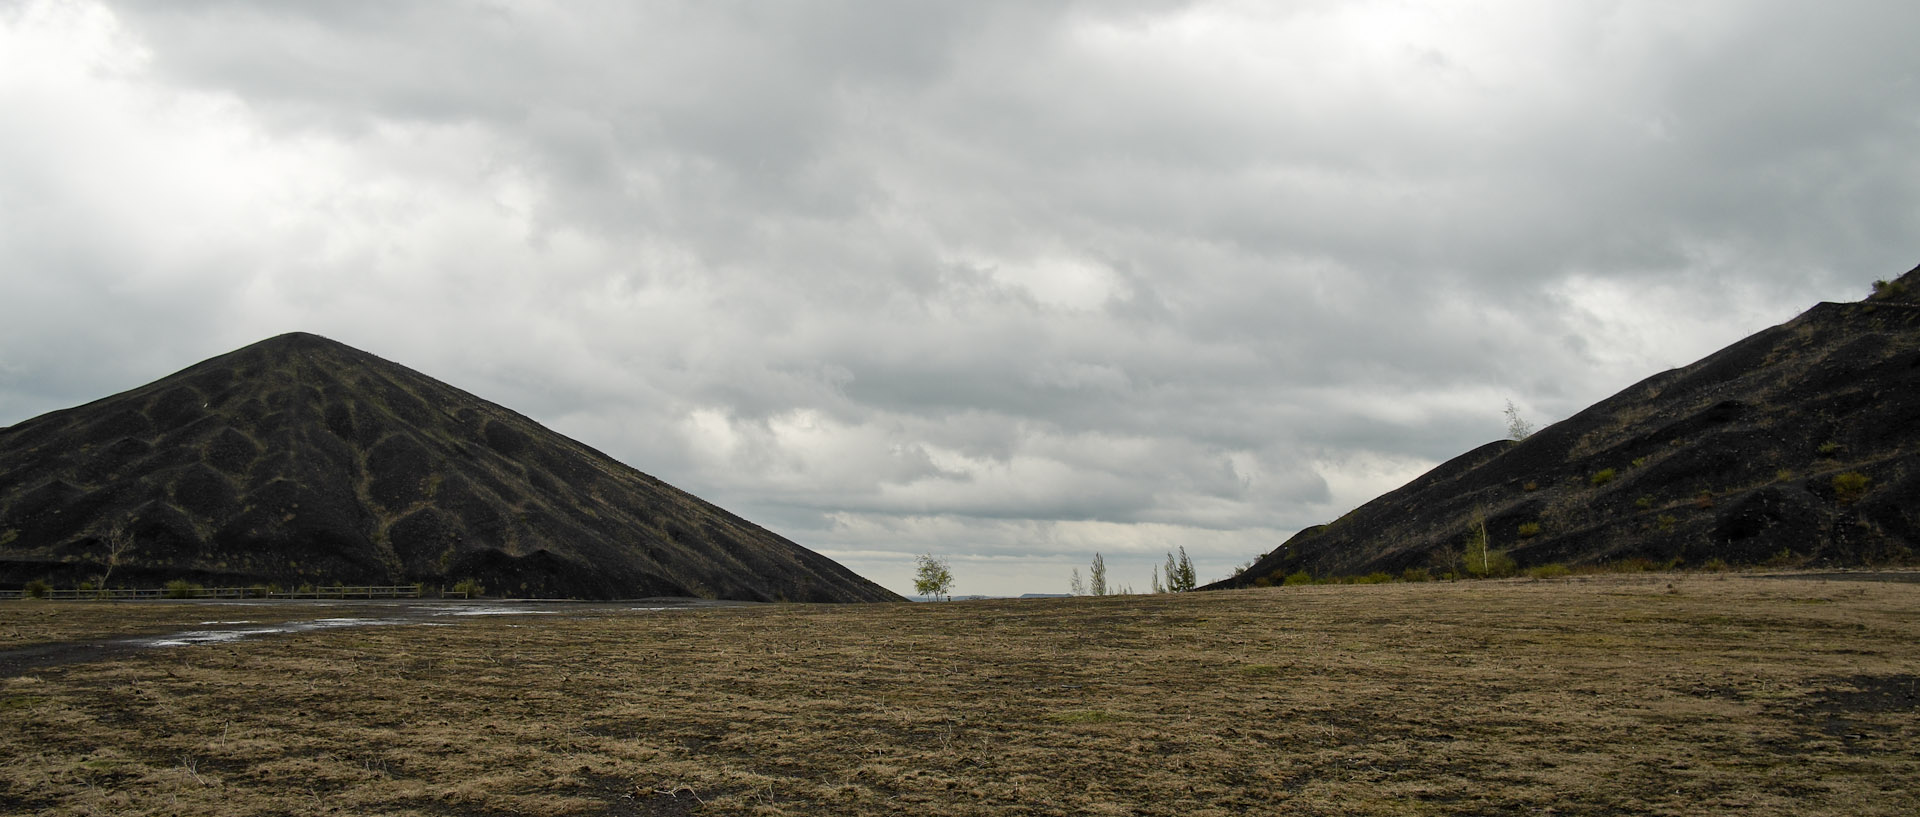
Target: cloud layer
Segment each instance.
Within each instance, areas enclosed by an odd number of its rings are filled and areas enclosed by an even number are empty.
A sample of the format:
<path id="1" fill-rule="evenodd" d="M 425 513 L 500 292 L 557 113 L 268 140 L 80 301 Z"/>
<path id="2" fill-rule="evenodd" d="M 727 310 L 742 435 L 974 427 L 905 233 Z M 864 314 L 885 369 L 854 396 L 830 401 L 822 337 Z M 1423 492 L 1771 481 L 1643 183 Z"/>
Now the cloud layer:
<path id="1" fill-rule="evenodd" d="M 1183 545 L 1212 577 L 1502 431 L 1506 400 L 1544 422 L 1827 299 L 1852 299 L 1919 260 L 1907 236 L 1920 215 L 1920 59 L 1904 40 L 1920 23 L 1913 3 L 1113 3 L 439 3 L 0 2 L 0 278 L 11 310 L 0 326 L 0 423 L 83 402 L 284 330 L 312 330 L 406 364 L 507 405 L 833 557 L 897 590 L 909 590 L 913 552 L 953 558 L 958 592 L 1063 591 L 1070 568 L 1102 551 L 1121 583 L 1142 587 L 1164 551 Z"/>

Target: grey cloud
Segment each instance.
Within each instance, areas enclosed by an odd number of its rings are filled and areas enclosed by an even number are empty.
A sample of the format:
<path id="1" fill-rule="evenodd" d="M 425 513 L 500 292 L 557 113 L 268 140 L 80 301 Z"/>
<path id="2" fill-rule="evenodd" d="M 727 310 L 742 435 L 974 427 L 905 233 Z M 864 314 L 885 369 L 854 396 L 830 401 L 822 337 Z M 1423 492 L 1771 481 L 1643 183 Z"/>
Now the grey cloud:
<path id="1" fill-rule="evenodd" d="M 121 30 L 106 51 L 146 56 L 62 85 L 0 80 L 0 115 L 27 123 L 0 138 L 0 278 L 22 312 L 0 334 L 0 423 L 126 387 L 259 337 L 296 328 L 328 333 L 505 403 L 812 546 L 863 553 L 945 547 L 982 557 L 1086 555 L 1103 537 L 1143 552 L 1178 536 L 1252 557 L 1295 528 L 1333 518 L 1383 484 L 1499 435 L 1506 398 L 1544 422 L 1805 307 L 1910 267 L 1920 165 L 1911 155 L 1920 62 L 1900 39 L 1920 22 L 1910 4 L 1532 4 L 1448 9 L 1459 22 L 1417 4 L 1026 3 L 266 4 L 207 2 L 111 4 Z M 1652 322 L 1660 349 L 1619 335 Z M 115 184 L 89 182 L 88 162 L 109 162 Z"/>

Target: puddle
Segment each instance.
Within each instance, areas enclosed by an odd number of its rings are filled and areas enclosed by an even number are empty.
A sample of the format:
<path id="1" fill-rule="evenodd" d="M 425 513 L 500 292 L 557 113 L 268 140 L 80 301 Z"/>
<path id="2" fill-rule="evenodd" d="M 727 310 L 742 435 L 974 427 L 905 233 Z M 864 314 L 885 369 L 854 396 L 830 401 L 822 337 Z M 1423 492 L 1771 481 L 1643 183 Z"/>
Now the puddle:
<path id="1" fill-rule="evenodd" d="M 235 629 L 189 631 L 151 639 L 129 639 L 123 643 L 154 648 L 224 643 L 262 635 L 296 633 L 344 627 L 365 626 L 380 626 L 419 623 L 398 619 L 331 618 L 285 624 Z M 238 624 L 251 622 L 208 622 L 220 624 Z"/>
<path id="2" fill-rule="evenodd" d="M 13 677 L 37 668 L 118 657 L 149 649 L 223 644 L 261 636 L 300 633 L 348 627 L 389 626 L 454 627 L 467 617 L 627 611 L 648 613 L 719 607 L 754 606 L 750 603 L 648 598 L 619 602 L 560 602 L 470 603 L 261 601 L 193 601 L 211 607 L 246 607 L 255 610 L 283 610 L 295 604 L 317 615 L 335 613 L 328 617 L 274 624 L 258 624 L 256 619 L 215 619 L 199 622 L 197 629 L 158 636 L 30 644 L 0 650 L 0 678 Z M 629 606 L 658 600 L 667 604 L 654 606 Z"/>
<path id="3" fill-rule="evenodd" d="M 530 608 L 516 605 L 409 605 L 396 610 L 398 617 L 332 617 L 270 625 L 249 626 L 253 620 L 218 620 L 200 622 L 201 626 L 211 628 L 182 632 L 156 638 L 126 639 L 119 643 L 134 647 L 157 648 L 226 643 L 264 635 L 291 634 L 346 627 L 409 625 L 414 626 L 454 626 L 450 623 L 430 621 L 433 617 L 455 617 L 557 614 L 559 610 Z M 637 611 L 661 611 L 675 609 L 671 607 L 632 608 Z"/>
<path id="4" fill-rule="evenodd" d="M 553 610 L 534 610 L 507 608 L 483 608 L 481 609 L 469 609 L 438 611 L 433 615 L 472 616 L 517 615 L 549 615 L 558 612 Z"/>

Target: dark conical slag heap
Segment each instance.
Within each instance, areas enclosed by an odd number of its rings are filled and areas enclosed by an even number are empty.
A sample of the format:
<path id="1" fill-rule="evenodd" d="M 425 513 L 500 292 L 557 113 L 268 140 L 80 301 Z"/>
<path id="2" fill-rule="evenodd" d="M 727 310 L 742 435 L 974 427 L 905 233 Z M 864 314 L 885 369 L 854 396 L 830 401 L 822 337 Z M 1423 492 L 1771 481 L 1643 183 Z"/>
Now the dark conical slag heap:
<path id="1" fill-rule="evenodd" d="M 899 597 L 827 559 L 506 409 L 393 363 L 318 336 L 294 333 L 263 341 L 127 392 L 0 429 L 0 583 L 15 586 L 37 578 L 62 587 L 108 575 L 113 585 L 150 586 L 179 578 L 211 585 L 448 584 L 471 578 L 500 594 L 585 598 L 688 596 L 741 600 L 880 601 Z"/>

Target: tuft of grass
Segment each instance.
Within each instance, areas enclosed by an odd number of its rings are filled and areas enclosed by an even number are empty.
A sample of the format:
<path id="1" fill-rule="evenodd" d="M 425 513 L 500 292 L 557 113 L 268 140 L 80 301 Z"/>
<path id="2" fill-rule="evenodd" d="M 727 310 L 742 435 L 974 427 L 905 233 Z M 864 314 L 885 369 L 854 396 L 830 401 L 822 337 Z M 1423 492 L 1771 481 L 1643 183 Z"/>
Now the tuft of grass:
<path id="1" fill-rule="evenodd" d="M 1405 569 L 1402 573 L 1401 580 L 1405 582 L 1427 582 L 1433 579 L 1430 568 L 1422 566 L 1420 567 L 1410 567 Z"/>
<path id="2" fill-rule="evenodd" d="M 1094 709 L 1070 710 L 1050 713 L 1044 717 L 1047 721 L 1064 724 L 1094 724 L 1111 723 L 1126 720 L 1123 716 L 1109 711 Z"/>
<path id="3" fill-rule="evenodd" d="M 1604 468 L 1591 475 L 1589 481 L 1591 486 L 1602 486 L 1614 481 L 1617 475 L 1616 469 L 1612 468 Z"/>
<path id="4" fill-rule="evenodd" d="M 1841 504 L 1851 504 L 1864 497 L 1870 489 L 1872 481 L 1870 477 L 1858 472 L 1849 471 L 1833 476 L 1832 483 L 1836 498 Z"/>
<path id="5" fill-rule="evenodd" d="M 1518 526 L 1517 534 L 1521 538 L 1531 538 L 1538 535 L 1541 530 L 1540 524 L 1536 522 L 1527 522 Z"/>
<path id="6" fill-rule="evenodd" d="M 1305 570 L 1299 570 L 1289 574 L 1282 581 L 1283 586 L 1296 586 L 1314 584 L 1314 579 Z"/>
<path id="7" fill-rule="evenodd" d="M 1642 557 L 1633 557 L 1631 558 L 1617 560 L 1608 564 L 1609 571 L 1617 573 L 1639 573 L 1652 571 L 1657 569 L 1657 564 L 1650 559 Z"/>

